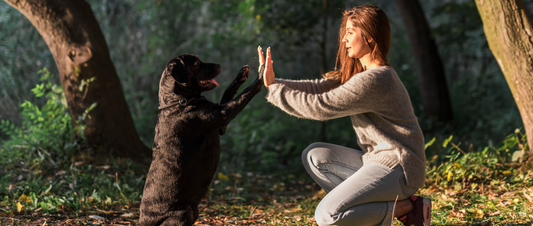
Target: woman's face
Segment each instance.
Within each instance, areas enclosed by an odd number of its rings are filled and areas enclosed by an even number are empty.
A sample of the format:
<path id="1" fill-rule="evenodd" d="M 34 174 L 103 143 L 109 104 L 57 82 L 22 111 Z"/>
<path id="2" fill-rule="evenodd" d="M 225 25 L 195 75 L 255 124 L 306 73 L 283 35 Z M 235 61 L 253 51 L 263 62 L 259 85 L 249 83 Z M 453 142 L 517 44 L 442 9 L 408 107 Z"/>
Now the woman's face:
<path id="1" fill-rule="evenodd" d="M 345 35 L 342 40 L 342 43 L 344 43 L 346 47 L 348 54 L 349 57 L 358 59 L 361 58 L 367 54 L 369 54 L 371 49 L 370 48 L 362 37 L 361 31 L 360 28 L 353 26 L 353 25 L 352 21 L 348 19 L 347 23 L 346 24 L 346 31 Z M 371 40 L 367 41 L 371 42 Z"/>

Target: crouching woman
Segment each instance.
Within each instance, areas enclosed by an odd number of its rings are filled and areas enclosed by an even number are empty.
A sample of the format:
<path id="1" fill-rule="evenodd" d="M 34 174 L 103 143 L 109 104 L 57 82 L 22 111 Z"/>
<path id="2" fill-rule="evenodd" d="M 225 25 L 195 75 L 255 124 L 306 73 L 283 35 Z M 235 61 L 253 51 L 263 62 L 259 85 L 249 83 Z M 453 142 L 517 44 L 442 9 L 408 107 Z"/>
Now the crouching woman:
<path id="1" fill-rule="evenodd" d="M 287 113 L 296 117 L 322 121 L 342 117 L 350 117 L 358 140 L 361 150 L 325 143 L 313 143 L 303 151 L 302 158 L 305 168 L 310 175 L 327 193 L 316 209 L 315 218 L 319 225 L 392 225 L 392 221 L 395 216 L 406 225 L 429 225 L 431 217 L 431 201 L 427 198 L 413 196 L 419 188 L 424 187 L 426 162 L 424 150 L 424 139 L 407 92 L 394 69 L 386 60 L 391 44 L 390 26 L 387 15 L 378 7 L 367 5 L 355 7 L 344 12 L 343 19 L 339 34 L 339 45 L 336 70 L 325 74 L 322 80 L 287 80 L 275 78 L 270 48 L 268 48 L 265 62 L 261 47 L 258 48 L 260 64 L 266 63 L 264 79 L 265 85 L 268 89 L 267 100 Z"/>

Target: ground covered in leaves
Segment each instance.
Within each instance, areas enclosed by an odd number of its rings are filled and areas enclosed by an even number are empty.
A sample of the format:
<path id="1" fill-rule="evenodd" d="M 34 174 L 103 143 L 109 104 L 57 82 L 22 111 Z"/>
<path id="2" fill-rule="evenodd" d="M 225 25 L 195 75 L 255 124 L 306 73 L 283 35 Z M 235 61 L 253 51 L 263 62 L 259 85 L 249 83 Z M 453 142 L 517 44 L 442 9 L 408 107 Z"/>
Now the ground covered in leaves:
<path id="1" fill-rule="evenodd" d="M 138 225 L 139 207 L 141 196 L 137 193 L 131 196 L 131 190 L 135 184 L 126 184 L 125 180 L 121 180 L 118 173 L 112 174 L 112 167 L 105 165 L 96 167 L 79 163 L 79 168 L 73 167 L 74 174 L 60 174 L 66 177 L 38 194 L 25 189 L 27 182 L 9 184 L 8 193 L 0 203 L 0 225 Z M 209 193 L 199 206 L 200 216 L 195 225 L 310 225 L 314 224 L 313 212 L 320 199 L 326 194 L 315 185 L 306 180 L 295 180 L 295 175 L 283 176 L 265 176 L 250 172 L 245 174 L 235 173 L 225 174 L 221 172 L 216 175 Z M 106 177 L 114 179 L 114 182 L 102 183 L 92 191 L 85 189 L 86 193 L 81 192 L 62 192 L 65 197 L 53 191 L 73 187 L 68 178 L 81 176 L 88 173 L 88 178 L 99 179 L 95 174 L 102 174 Z M 142 184 L 137 184 L 137 188 L 142 192 Z M 122 161 L 124 165 L 129 161 Z"/>
<path id="2" fill-rule="evenodd" d="M 80 152 L 67 159 L 47 153 L 43 148 L 37 155 L 0 155 L 0 225 L 138 225 L 139 207 L 147 168 L 127 159 L 114 159 L 96 160 Z M 533 162 L 523 135 L 519 131 L 506 139 L 501 147 L 489 147 L 479 150 L 467 145 L 454 144 L 451 137 L 438 146 L 447 149 L 446 155 L 429 156 L 426 187 L 419 191 L 419 195 L 430 197 L 433 201 L 432 225 L 530 225 L 533 220 Z M 316 207 L 325 194 L 306 174 L 294 175 L 284 170 L 271 175 L 255 172 L 237 172 L 221 168 L 215 176 L 208 193 L 200 206 L 200 216 L 195 225 L 316 225 L 313 215 Z M 426 146 L 436 145 L 432 141 Z M 394 225 L 401 225 L 396 220 Z"/>

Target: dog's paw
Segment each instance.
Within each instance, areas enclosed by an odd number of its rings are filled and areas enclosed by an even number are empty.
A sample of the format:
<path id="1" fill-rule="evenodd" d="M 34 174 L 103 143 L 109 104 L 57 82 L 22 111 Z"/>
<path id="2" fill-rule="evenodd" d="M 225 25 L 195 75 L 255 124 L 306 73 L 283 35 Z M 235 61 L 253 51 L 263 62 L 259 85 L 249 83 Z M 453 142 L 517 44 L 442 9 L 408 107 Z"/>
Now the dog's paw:
<path id="1" fill-rule="evenodd" d="M 237 78 L 236 76 L 235 81 L 237 81 L 241 83 L 243 83 L 247 80 L 249 73 L 249 67 L 250 66 L 246 65 L 242 67 L 237 75 Z"/>

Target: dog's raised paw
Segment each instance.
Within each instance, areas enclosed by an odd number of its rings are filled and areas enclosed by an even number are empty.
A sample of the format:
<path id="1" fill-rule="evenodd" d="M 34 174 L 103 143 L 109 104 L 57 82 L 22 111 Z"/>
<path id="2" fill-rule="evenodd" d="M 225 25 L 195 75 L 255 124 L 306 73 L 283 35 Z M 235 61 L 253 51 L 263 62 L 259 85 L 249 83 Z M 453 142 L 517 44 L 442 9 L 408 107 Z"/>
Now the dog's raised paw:
<path id="1" fill-rule="evenodd" d="M 237 80 L 241 82 L 245 82 L 247 80 L 249 73 L 249 67 L 250 66 L 246 65 L 242 67 L 239 72 L 236 79 Z"/>

